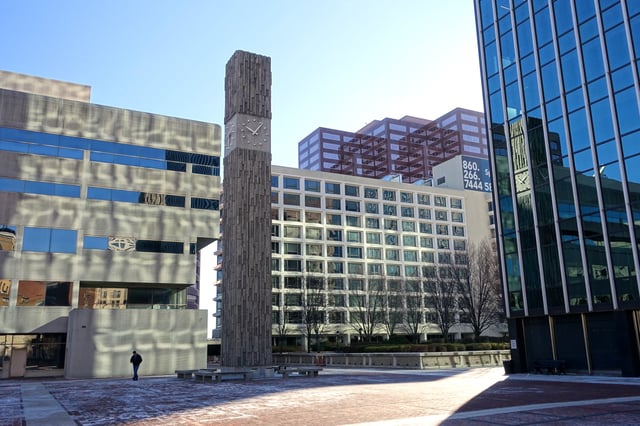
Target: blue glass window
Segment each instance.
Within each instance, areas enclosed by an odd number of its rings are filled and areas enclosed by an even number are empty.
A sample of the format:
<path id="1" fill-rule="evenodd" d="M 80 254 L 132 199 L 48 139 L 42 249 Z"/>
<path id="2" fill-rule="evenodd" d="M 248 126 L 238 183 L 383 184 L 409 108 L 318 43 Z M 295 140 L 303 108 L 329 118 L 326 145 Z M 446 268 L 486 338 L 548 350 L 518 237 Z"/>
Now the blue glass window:
<path id="1" fill-rule="evenodd" d="M 542 75 L 543 91 L 545 100 L 548 101 L 553 100 L 560 95 L 559 88 L 557 70 L 555 61 L 543 66 L 541 71 Z"/>
<path id="2" fill-rule="evenodd" d="M 640 121 L 640 114 L 638 110 L 637 97 L 638 95 L 635 91 L 634 86 L 615 95 L 615 102 L 617 113 L 618 123 L 621 135 L 638 129 Z"/>
<path id="3" fill-rule="evenodd" d="M 578 22 L 582 22 L 586 20 L 595 16 L 595 10 L 594 3 L 589 1 L 579 1 L 574 3 L 577 11 Z"/>
<path id="4" fill-rule="evenodd" d="M 580 86 L 581 85 L 580 68 L 577 56 L 577 51 L 574 50 L 568 53 L 567 53 L 561 57 L 562 73 L 565 91 L 570 91 Z"/>
<path id="5" fill-rule="evenodd" d="M 108 237 L 88 236 L 83 237 L 83 249 L 102 250 L 108 250 Z"/>
<path id="6" fill-rule="evenodd" d="M 33 194 L 52 195 L 79 198 L 80 196 L 80 187 L 75 185 L 59 184 L 46 182 L 26 181 L 4 178 L 0 178 L 0 190 L 8 192 L 33 193 Z"/>
<path id="7" fill-rule="evenodd" d="M 594 102 L 607 96 L 608 94 L 606 81 L 604 77 L 592 81 L 588 86 L 588 91 L 589 97 L 591 102 Z"/>
<path id="8" fill-rule="evenodd" d="M 614 137 L 614 132 L 611 114 L 611 109 L 609 105 L 609 98 L 604 99 L 591 105 L 591 116 L 594 130 L 595 142 L 598 143 L 606 141 Z"/>
<path id="9" fill-rule="evenodd" d="M 584 108 L 573 113 L 569 114 L 569 127 L 573 152 L 576 152 L 590 146 L 589 140 L 588 129 L 585 112 Z"/>
<path id="10" fill-rule="evenodd" d="M 552 30 L 549 12 L 549 8 L 545 8 L 535 14 L 535 29 L 539 46 L 543 45 L 552 40 Z"/>
<path id="11" fill-rule="evenodd" d="M 602 54 L 600 46 L 600 39 L 597 38 L 583 45 L 583 58 L 586 77 L 588 82 L 603 75 L 604 75 L 604 67 L 602 58 Z"/>
<path id="12" fill-rule="evenodd" d="M 530 21 L 527 20 L 518 25 L 517 30 L 518 44 L 520 56 L 523 57 L 533 52 L 533 42 L 531 34 Z"/>
<path id="13" fill-rule="evenodd" d="M 278 186 L 278 176 L 271 176 L 271 187 L 277 188 Z"/>
<path id="14" fill-rule="evenodd" d="M 495 75 L 498 71 L 498 65 L 499 61 L 498 60 L 497 47 L 495 42 L 492 42 L 485 46 L 485 57 L 487 73 L 488 76 Z"/>
<path id="15" fill-rule="evenodd" d="M 182 254 L 184 250 L 184 244 L 180 242 L 154 241 L 152 240 L 136 240 L 136 251 L 143 252 L 171 253 Z"/>
<path id="16" fill-rule="evenodd" d="M 605 30 L 613 27 L 618 24 L 622 23 L 623 20 L 622 15 L 622 9 L 620 3 L 618 3 L 601 14 L 602 16 L 603 26 Z M 602 3 L 601 6 L 604 9 L 605 6 Z"/>
<path id="17" fill-rule="evenodd" d="M 540 97 L 539 97 L 537 81 L 535 73 L 531 73 L 523 78 L 524 91 L 526 110 L 530 111 L 539 106 L 540 104 Z"/>
<path id="18" fill-rule="evenodd" d="M 572 29 L 572 24 L 571 2 L 568 0 L 557 0 L 553 2 L 554 10 L 555 22 L 557 34 L 561 34 Z"/>
<path id="19" fill-rule="evenodd" d="M 218 167 L 213 166 L 193 165 L 192 168 L 192 173 L 206 175 L 215 176 L 219 176 L 220 174 L 220 168 Z"/>
<path id="20" fill-rule="evenodd" d="M 321 183 L 318 181 L 305 179 L 305 190 L 307 191 L 316 192 L 320 192 L 321 190 Z"/>
<path id="21" fill-rule="evenodd" d="M 203 198 L 193 197 L 191 200 L 191 208 L 198 209 L 215 210 L 219 210 L 219 200 Z"/>
<path id="22" fill-rule="evenodd" d="M 46 228 L 30 228 L 26 227 L 24 230 L 23 247 L 23 251 L 49 252 L 72 253 L 76 252 L 77 231 L 73 230 L 54 229 Z"/>
<path id="23" fill-rule="evenodd" d="M 284 176 L 283 179 L 283 188 L 288 189 L 300 190 L 300 182 L 299 178 L 288 177 Z"/>
<path id="24" fill-rule="evenodd" d="M 633 85 L 633 75 L 632 66 L 628 65 L 612 73 L 612 77 L 613 89 L 615 93 L 625 88 Z"/>
<path id="25" fill-rule="evenodd" d="M 624 65 L 629 63 L 628 46 L 626 40 L 625 26 L 621 25 L 613 29 L 612 29 L 605 33 L 607 48 L 607 54 L 609 61 L 610 69 L 614 70 Z"/>

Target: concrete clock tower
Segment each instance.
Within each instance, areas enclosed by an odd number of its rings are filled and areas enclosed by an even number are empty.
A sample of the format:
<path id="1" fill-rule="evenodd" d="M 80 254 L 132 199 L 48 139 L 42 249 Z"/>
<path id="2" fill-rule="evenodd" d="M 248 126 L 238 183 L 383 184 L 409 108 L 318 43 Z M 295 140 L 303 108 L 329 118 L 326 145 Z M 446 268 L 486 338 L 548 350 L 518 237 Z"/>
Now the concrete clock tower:
<path id="1" fill-rule="evenodd" d="M 224 165 L 223 253 L 221 363 L 223 367 L 253 367 L 268 366 L 272 364 L 271 329 L 271 215 L 271 74 L 269 57 L 237 50 L 226 64 Z"/>

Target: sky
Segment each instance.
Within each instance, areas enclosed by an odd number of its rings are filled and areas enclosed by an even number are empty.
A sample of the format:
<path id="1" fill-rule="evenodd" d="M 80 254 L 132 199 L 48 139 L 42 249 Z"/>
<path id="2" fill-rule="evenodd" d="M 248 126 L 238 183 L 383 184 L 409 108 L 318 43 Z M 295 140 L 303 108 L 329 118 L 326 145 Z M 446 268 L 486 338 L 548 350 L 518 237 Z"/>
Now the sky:
<path id="1" fill-rule="evenodd" d="M 225 64 L 236 50 L 244 50 L 271 57 L 272 79 L 272 164 L 297 168 L 297 143 L 320 126 L 354 132 L 375 119 L 414 116 L 433 120 L 458 107 L 483 111 L 473 0 L 87 0 L 0 0 L 0 69 L 92 86 L 92 103 L 214 123 L 223 125 Z M 202 285 L 200 306 L 212 311 L 213 286 Z M 213 268 L 203 268 L 200 275 L 204 283 L 214 281 Z M 203 259 L 213 259 L 213 244 L 203 254 Z"/>
<path id="2" fill-rule="evenodd" d="M 320 126 L 355 132 L 371 121 L 387 117 L 400 118 L 405 115 L 434 119 L 457 107 L 483 111 L 473 0 L 89 0 L 0 0 L 0 69 L 88 85 L 92 87 L 92 103 L 222 124 L 224 115 L 224 66 L 235 50 L 244 50 L 271 57 L 272 75 L 272 164 L 297 167 L 297 143 Z"/>

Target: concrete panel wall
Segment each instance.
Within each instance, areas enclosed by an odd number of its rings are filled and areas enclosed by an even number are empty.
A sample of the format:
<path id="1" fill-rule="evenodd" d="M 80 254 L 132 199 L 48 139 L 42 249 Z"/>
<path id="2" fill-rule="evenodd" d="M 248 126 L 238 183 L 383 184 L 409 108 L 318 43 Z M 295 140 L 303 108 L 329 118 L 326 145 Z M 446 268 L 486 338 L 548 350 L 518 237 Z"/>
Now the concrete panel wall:
<path id="1" fill-rule="evenodd" d="M 206 368 L 207 335 L 207 311 L 201 310 L 72 310 L 69 314 L 65 368 L 65 378 L 112 377 L 124 377 L 133 375 L 129 361 L 132 350 L 138 351 L 144 358 L 139 372 L 140 376 L 151 375 L 172 375 L 176 369 Z"/>
<path id="2" fill-rule="evenodd" d="M 0 323 L 2 326 L 2 333 L 7 334 L 26 334 L 49 333 L 66 333 L 68 320 L 68 315 L 70 308 L 66 307 L 16 307 L 12 308 L 0 308 Z"/>

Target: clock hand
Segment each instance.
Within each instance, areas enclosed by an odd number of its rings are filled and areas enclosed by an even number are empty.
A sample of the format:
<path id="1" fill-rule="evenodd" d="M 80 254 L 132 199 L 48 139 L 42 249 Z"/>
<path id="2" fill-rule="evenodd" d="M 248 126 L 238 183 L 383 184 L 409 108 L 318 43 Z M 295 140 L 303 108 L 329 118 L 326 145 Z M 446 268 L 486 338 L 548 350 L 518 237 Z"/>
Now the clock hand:
<path id="1" fill-rule="evenodd" d="M 245 125 L 244 127 L 248 130 L 254 135 L 255 135 L 255 134 L 254 130 L 249 127 L 250 126 Z"/>
<path id="2" fill-rule="evenodd" d="M 260 122 L 258 127 L 255 130 L 253 134 L 256 135 L 259 130 L 263 125 L 263 124 L 264 123 Z"/>

